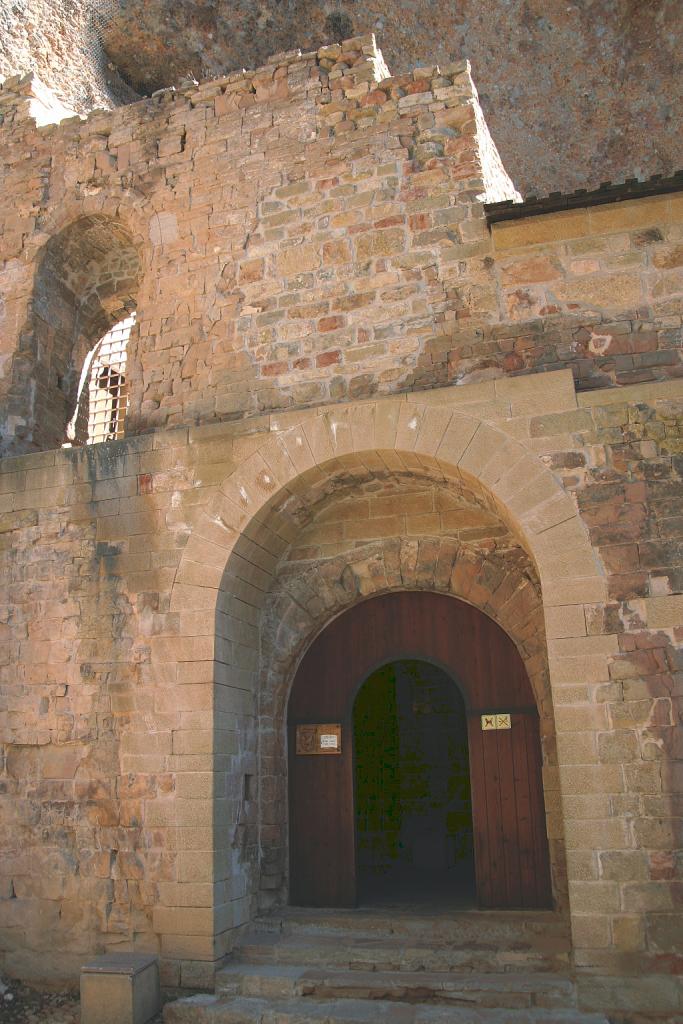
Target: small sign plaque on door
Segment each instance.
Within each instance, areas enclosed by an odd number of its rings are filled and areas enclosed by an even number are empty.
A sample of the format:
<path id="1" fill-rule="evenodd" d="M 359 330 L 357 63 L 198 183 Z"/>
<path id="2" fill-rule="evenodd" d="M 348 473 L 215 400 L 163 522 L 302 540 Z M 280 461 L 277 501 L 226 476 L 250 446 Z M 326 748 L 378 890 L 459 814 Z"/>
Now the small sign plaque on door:
<path id="1" fill-rule="evenodd" d="M 511 717 L 509 713 L 499 714 L 498 713 L 486 714 L 481 716 L 482 731 L 506 729 L 511 729 Z"/>
<path id="2" fill-rule="evenodd" d="M 341 725 L 337 724 L 323 725 L 296 725 L 296 754 L 301 755 L 328 755 L 341 753 Z"/>

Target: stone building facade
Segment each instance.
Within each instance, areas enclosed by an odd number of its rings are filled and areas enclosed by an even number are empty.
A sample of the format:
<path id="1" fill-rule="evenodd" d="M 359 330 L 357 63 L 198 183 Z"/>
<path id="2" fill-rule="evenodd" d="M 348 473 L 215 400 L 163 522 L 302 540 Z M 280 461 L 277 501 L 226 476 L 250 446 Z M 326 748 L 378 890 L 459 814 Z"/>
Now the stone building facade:
<path id="1" fill-rule="evenodd" d="M 676 191 L 490 224 L 486 204 L 518 198 L 485 126 L 466 63 L 390 77 L 371 36 L 308 53 L 280 54 L 259 70 L 168 91 L 127 107 L 36 127 L 51 100 L 36 79 L 8 80 L 1 91 L 0 410 L 5 457 L 0 464 L 1 602 L 0 947 L 3 969 L 25 977 L 73 978 L 86 955 L 133 948 L 159 953 L 166 983 L 202 986 L 256 913 L 288 901 L 286 703 L 296 666 L 325 626 L 353 604 L 396 589 L 448 593 L 484 611 L 514 640 L 533 686 L 543 737 L 543 777 L 555 909 L 571 919 L 573 954 L 585 1007 L 681 1012 L 681 485 L 681 326 L 683 314 L 683 195 Z M 88 354 L 106 330 L 135 311 L 128 358 L 126 437 L 99 445 L 63 448 Z"/>

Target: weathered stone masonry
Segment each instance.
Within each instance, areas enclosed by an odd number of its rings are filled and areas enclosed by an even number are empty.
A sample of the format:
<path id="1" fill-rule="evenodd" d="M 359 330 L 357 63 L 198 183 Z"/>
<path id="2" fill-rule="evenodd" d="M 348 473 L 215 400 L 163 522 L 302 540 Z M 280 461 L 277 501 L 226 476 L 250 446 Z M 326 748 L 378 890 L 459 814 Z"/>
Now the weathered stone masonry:
<path id="1" fill-rule="evenodd" d="M 10 111 L 5 126 L 14 142 L 6 168 L 6 195 L 23 197 L 6 211 L 5 238 L 5 343 L 20 350 L 5 378 L 10 391 L 6 429 L 25 448 L 33 444 L 36 395 L 30 383 L 41 347 L 64 348 L 72 328 L 57 302 L 80 309 L 83 293 L 90 297 L 86 320 L 101 322 L 137 298 L 138 332 L 132 360 L 130 430 L 230 417 L 405 388 L 434 323 L 445 317 L 449 289 L 467 290 L 471 310 L 478 309 L 477 266 L 467 261 L 487 237 L 481 203 L 481 153 L 487 156 L 488 194 L 498 200 L 515 194 L 477 117 L 472 84 L 465 63 L 390 80 L 371 37 L 302 57 L 294 54 L 257 72 L 163 96 L 122 110 L 91 115 L 86 121 L 35 130 L 28 101 L 8 93 Z M 31 272 L 31 262 L 48 260 L 47 237 L 59 251 L 84 268 L 76 288 L 61 266 L 49 295 Z M 40 409 L 50 407 L 55 387 L 63 393 L 77 375 L 56 364 Z M 105 250 L 94 235 L 122 229 L 129 235 Z M 44 323 L 56 339 L 41 340 Z"/>
<path id="2" fill-rule="evenodd" d="M 542 721 L 546 803 L 557 909 L 569 915 L 585 1005 L 680 1012 L 681 682 L 681 426 L 682 199 L 678 194 L 487 227 L 481 197 L 503 198 L 511 188 L 478 121 L 465 66 L 386 79 L 372 41 L 360 40 L 304 57 L 290 54 L 261 70 L 38 131 L 28 115 L 30 83 L 10 83 L 3 92 L 2 287 L 3 423 L 8 456 L 0 465 L 0 515 L 3 593 L 0 615 L 0 947 L 3 969 L 26 976 L 73 977 L 86 954 L 131 946 L 160 953 L 167 983 L 205 984 L 244 921 L 287 896 L 285 719 L 287 694 L 298 659 L 326 622 L 358 599 L 403 587 L 451 592 L 490 613 L 517 643 L 534 685 Z M 84 353 L 106 326 L 134 305 L 138 313 L 126 440 L 58 451 Z"/>
<path id="3" fill-rule="evenodd" d="M 307 57 L 294 56 L 263 69 L 79 120 L 35 130 L 28 82 L 4 88 L 5 194 L 2 336 L 4 348 L 5 436 L 21 450 L 60 443 L 86 346 L 94 344 L 102 328 L 137 305 L 138 327 L 130 362 L 133 400 L 128 430 L 219 419 L 491 376 L 571 365 L 583 387 L 660 378 L 680 371 L 681 199 L 675 196 L 555 216 L 516 243 L 517 224 L 496 225 L 493 250 L 478 196 L 493 200 L 515 195 L 489 140 L 465 65 L 377 82 L 385 72 L 372 42 L 365 40 Z"/>

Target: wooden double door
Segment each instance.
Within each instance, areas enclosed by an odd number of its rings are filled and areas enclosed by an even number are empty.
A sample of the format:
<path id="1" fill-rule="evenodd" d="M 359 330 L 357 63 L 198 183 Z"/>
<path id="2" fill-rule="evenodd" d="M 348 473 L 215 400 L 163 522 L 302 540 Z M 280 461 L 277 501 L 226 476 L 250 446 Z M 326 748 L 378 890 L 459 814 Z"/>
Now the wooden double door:
<path id="1" fill-rule="evenodd" d="M 477 901 L 484 908 L 534 908 L 551 906 L 551 885 L 542 783 L 539 720 L 533 692 L 522 660 L 509 636 L 486 615 L 454 597 L 430 593 L 406 591 L 372 598 L 353 607 L 331 623 L 312 644 L 299 666 L 290 696 L 288 713 L 290 856 L 290 903 L 302 906 L 351 907 L 357 904 L 356 816 L 354 802 L 353 706 L 360 686 L 378 666 L 402 658 L 424 659 L 442 667 L 459 684 L 467 711 Z"/>

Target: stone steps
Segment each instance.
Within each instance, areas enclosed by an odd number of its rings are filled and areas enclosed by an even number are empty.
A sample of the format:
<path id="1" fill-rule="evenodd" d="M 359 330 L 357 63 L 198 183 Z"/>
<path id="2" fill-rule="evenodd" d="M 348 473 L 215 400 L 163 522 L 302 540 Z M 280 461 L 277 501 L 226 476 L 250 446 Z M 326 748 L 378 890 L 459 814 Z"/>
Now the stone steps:
<path id="1" fill-rule="evenodd" d="M 278 913 L 256 919 L 245 933 L 235 954 L 241 961 L 255 964 L 288 965 L 345 970 L 490 972 L 531 971 L 562 973 L 568 971 L 571 945 L 566 921 L 551 912 L 466 912 L 423 915 L 399 911 L 319 911 L 288 908 Z"/>
<path id="2" fill-rule="evenodd" d="M 198 995 L 167 1004 L 164 1011 L 164 1024 L 608 1024 L 607 1018 L 600 1014 L 582 1013 L 574 1009 L 541 1008 L 537 1007 L 521 1009 L 441 1006 L 358 999 L 328 1000 L 301 998 L 290 1000 L 270 1000 L 243 996 L 225 998 L 217 995 Z"/>
<path id="3" fill-rule="evenodd" d="M 566 922 L 551 912 L 509 912 L 447 911 L 424 914 L 398 909 L 323 911 L 289 908 L 255 920 L 243 934 L 229 964 L 217 973 L 215 996 L 195 996 L 167 1005 L 164 1018 L 167 1024 L 388 1024 L 607 1024 L 603 1016 L 582 1013 L 577 1009 L 576 988 L 570 974 L 570 945 Z"/>
<path id="4" fill-rule="evenodd" d="M 308 966 L 263 966 L 235 963 L 218 972 L 216 978 L 216 994 L 221 997 L 238 996 L 291 1000 L 296 998 L 378 1000 L 416 1004 L 446 1004 L 450 1006 L 498 1007 L 527 1009 L 532 1007 L 555 1008 L 569 1008 L 576 1005 L 575 986 L 570 978 L 547 973 L 457 974 L 452 972 L 408 971 L 378 971 L 313 969 Z"/>
<path id="5" fill-rule="evenodd" d="M 250 927 L 252 933 L 330 935 L 345 935 L 350 932 L 356 935 L 379 937 L 411 936 L 422 939 L 426 936 L 438 942 L 446 941 L 464 944 L 480 941 L 489 943 L 528 942 L 552 940 L 566 948 L 570 947 L 569 926 L 565 919 L 552 911 L 485 911 L 475 910 L 459 911 L 445 910 L 439 913 L 420 914 L 399 908 L 355 909 L 331 911 L 289 907 L 255 919 Z"/>
<path id="6" fill-rule="evenodd" d="M 289 936 L 283 939 L 273 936 L 247 936 L 236 954 L 241 961 L 255 964 L 300 965 L 333 968 L 345 970 L 490 972 L 497 973 L 512 971 L 562 972 L 569 969 L 569 952 L 554 953 L 551 949 L 521 947 L 517 948 L 500 948 L 493 944 L 468 945 L 458 946 L 413 940 L 407 943 L 401 939 L 375 939 L 363 937 L 347 937 L 345 941 L 333 936 L 320 935 L 314 940 L 308 936 Z"/>

